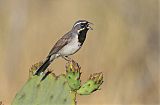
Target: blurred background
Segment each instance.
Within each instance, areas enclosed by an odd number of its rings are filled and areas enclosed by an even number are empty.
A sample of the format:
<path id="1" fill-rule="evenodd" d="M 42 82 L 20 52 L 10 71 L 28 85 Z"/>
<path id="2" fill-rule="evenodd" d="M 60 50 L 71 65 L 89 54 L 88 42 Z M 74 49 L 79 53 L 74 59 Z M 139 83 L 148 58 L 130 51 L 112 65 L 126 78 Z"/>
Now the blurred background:
<path id="1" fill-rule="evenodd" d="M 59 38 L 71 29 L 75 21 L 81 19 L 85 19 L 94 23 L 94 30 L 89 32 L 86 40 L 81 50 L 71 57 L 81 65 L 83 74 L 82 75 L 82 80 L 85 81 L 89 75 L 95 72 L 104 72 L 104 82 L 101 87 L 101 91 L 98 91 L 88 96 L 77 96 L 78 105 L 158 105 L 160 100 L 159 93 L 160 95 L 159 87 L 160 89 L 158 59 L 159 59 L 158 52 L 159 33 L 158 20 L 158 0 L 0 0 L 0 74 L 0 100 L 2 100 L 5 105 L 9 105 L 16 94 L 16 92 L 20 90 L 28 78 L 30 66 L 35 63 L 44 59 L 52 47 Z M 58 59 L 50 66 L 56 74 L 65 73 L 65 65 L 66 61 L 61 58 Z"/>

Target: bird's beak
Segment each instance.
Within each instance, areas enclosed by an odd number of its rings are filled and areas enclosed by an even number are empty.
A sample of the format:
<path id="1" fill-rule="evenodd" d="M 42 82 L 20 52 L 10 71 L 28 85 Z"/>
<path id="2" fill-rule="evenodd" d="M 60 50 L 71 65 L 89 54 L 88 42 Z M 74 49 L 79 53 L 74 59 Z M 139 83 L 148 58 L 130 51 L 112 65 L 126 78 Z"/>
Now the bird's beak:
<path id="1" fill-rule="evenodd" d="M 94 23 L 88 22 L 87 28 L 91 30 L 93 30 L 93 28 L 89 25 L 94 25 L 92 24 Z"/>

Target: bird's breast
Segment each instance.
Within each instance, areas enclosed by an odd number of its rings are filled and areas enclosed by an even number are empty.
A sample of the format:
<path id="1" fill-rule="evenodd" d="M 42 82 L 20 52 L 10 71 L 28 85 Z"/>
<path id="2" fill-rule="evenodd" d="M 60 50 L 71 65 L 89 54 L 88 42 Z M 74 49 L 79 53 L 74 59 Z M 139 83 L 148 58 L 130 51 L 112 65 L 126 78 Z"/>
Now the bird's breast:
<path id="1" fill-rule="evenodd" d="M 72 39 L 69 43 L 62 48 L 59 52 L 62 56 L 66 56 L 71 55 L 75 53 L 81 48 L 81 44 L 78 40 L 78 36 L 76 36 L 76 37 Z"/>

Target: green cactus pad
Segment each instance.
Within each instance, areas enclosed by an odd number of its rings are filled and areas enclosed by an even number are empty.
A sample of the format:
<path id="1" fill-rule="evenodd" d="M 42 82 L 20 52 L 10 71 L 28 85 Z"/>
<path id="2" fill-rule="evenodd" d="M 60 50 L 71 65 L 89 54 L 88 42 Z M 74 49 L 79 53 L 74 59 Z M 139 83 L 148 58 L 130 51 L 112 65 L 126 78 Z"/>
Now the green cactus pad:
<path id="1" fill-rule="evenodd" d="M 88 81 L 82 85 L 82 87 L 78 90 L 77 91 L 78 94 L 83 95 L 88 95 L 97 90 L 97 88 L 98 90 L 100 86 L 103 82 L 103 74 L 101 73 L 94 73 L 96 74 L 91 75 Z"/>
<path id="2" fill-rule="evenodd" d="M 71 62 L 69 62 L 66 66 L 66 78 L 70 87 L 73 91 L 76 90 L 78 90 L 79 89 L 81 84 L 80 77 L 81 73 L 80 72 L 80 66 L 78 65 L 79 64 L 73 61 Z"/>
<path id="3" fill-rule="evenodd" d="M 12 105 L 75 105 L 75 92 L 72 92 L 70 88 L 66 79 L 65 75 L 55 76 L 55 74 L 51 73 L 44 78 L 44 76 L 46 75 L 36 76 L 30 76 L 29 80 L 26 83 L 22 89 L 17 93 L 15 98 L 14 99 L 12 103 Z M 32 67 L 32 71 L 29 72 L 31 72 L 30 75 L 32 74 L 34 70 L 33 70 L 35 65 L 33 66 Z M 44 79 L 42 80 L 43 77 Z"/>

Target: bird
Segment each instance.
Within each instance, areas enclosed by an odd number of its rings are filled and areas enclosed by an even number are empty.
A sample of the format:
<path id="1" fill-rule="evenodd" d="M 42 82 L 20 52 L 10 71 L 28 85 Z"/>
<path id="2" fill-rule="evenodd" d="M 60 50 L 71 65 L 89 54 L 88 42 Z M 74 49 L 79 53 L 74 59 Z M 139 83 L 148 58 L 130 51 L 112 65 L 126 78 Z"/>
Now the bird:
<path id="1" fill-rule="evenodd" d="M 93 30 L 93 29 L 90 25 L 94 24 L 86 20 L 79 20 L 77 21 L 76 21 L 70 31 L 68 32 L 57 41 L 50 51 L 48 55 L 45 59 L 41 66 L 34 72 L 34 75 L 41 75 L 53 61 L 57 58 L 61 57 L 68 61 L 73 60 L 67 56 L 69 56 L 74 54 L 81 49 L 82 46 L 86 38 L 86 37 L 88 30 Z"/>

